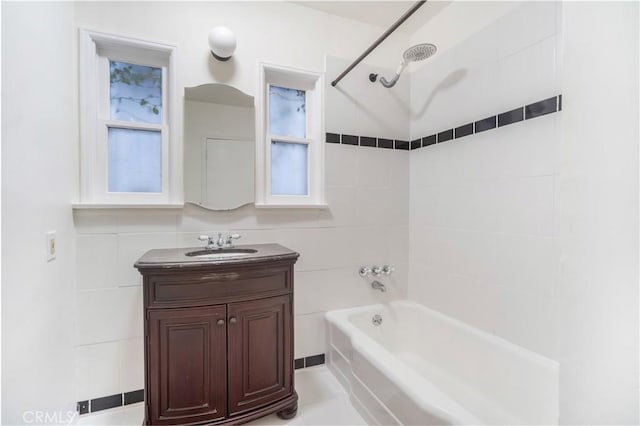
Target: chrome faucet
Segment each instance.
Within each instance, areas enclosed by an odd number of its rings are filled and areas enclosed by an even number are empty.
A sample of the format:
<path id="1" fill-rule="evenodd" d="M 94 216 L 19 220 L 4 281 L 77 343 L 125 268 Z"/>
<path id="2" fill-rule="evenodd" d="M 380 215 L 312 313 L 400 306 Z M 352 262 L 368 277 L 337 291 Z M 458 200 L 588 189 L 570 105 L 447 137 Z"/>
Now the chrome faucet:
<path id="1" fill-rule="evenodd" d="M 227 248 L 232 248 L 233 246 L 233 239 L 237 239 L 241 238 L 241 235 L 236 233 L 234 234 L 229 234 L 227 235 L 224 243 L 224 247 Z"/>
<path id="2" fill-rule="evenodd" d="M 382 283 L 376 280 L 375 280 L 371 283 L 371 287 L 376 290 L 380 290 L 382 292 L 386 292 L 386 286 Z"/>
<path id="3" fill-rule="evenodd" d="M 206 235 L 200 235 L 197 240 L 203 241 L 207 241 L 206 248 L 212 250 L 226 248 L 233 248 L 233 239 L 238 239 L 242 236 L 239 234 L 227 234 L 227 236 L 223 238 L 223 234 L 218 232 L 217 238 Z"/>
<path id="4" fill-rule="evenodd" d="M 200 235 L 198 238 L 199 241 L 207 241 L 206 249 L 216 249 L 216 242 L 213 237 L 206 235 Z"/>

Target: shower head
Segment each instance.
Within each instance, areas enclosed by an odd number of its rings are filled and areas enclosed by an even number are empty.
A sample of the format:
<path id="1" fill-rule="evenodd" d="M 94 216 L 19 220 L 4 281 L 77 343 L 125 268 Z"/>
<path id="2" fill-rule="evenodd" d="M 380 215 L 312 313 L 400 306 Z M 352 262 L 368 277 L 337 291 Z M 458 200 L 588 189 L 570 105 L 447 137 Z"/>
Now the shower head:
<path id="1" fill-rule="evenodd" d="M 411 47 L 406 50 L 403 54 L 403 62 L 415 62 L 423 60 L 428 58 L 437 52 L 437 48 L 435 45 L 428 43 L 423 43 Z"/>
<path id="2" fill-rule="evenodd" d="M 435 45 L 428 43 L 423 43 L 412 46 L 403 53 L 402 61 L 397 70 L 395 75 L 390 82 L 383 77 L 379 78 L 382 85 L 388 88 L 393 87 L 398 80 L 400 75 L 409 62 L 417 62 L 428 58 L 436 53 L 437 49 Z"/>

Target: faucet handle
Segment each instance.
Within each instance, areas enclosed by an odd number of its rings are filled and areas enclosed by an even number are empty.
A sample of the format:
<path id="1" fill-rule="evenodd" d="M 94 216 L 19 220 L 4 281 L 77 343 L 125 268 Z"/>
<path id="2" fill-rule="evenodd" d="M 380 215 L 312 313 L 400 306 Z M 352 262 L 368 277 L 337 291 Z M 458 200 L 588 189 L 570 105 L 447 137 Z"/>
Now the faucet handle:
<path id="1" fill-rule="evenodd" d="M 234 246 L 232 240 L 241 238 L 241 235 L 236 233 L 232 234 L 228 234 L 225 241 L 225 246 L 230 247 Z"/>
<path id="2" fill-rule="evenodd" d="M 388 275 L 392 274 L 395 270 L 396 269 L 392 266 L 388 265 L 384 265 L 381 270 L 382 273 L 386 275 Z"/>
<path id="3" fill-rule="evenodd" d="M 379 276 L 384 271 L 378 266 L 372 266 L 371 271 L 371 273 L 375 276 Z"/>
<path id="4" fill-rule="evenodd" d="M 366 267 L 361 267 L 358 272 L 361 277 L 365 277 L 372 272 L 370 268 Z"/>
<path id="5" fill-rule="evenodd" d="M 210 237 L 207 235 L 200 235 L 197 239 L 200 241 L 210 241 L 208 240 L 212 237 Z"/>

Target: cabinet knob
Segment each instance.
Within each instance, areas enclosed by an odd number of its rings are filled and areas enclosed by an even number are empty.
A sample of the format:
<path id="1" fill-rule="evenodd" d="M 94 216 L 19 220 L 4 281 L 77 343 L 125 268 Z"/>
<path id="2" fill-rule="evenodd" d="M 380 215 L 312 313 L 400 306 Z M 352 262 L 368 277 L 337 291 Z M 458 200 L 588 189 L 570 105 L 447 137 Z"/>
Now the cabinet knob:
<path id="1" fill-rule="evenodd" d="M 225 324 L 225 320 L 224 319 L 220 319 L 217 321 L 217 325 L 223 325 Z"/>
<path id="2" fill-rule="evenodd" d="M 238 320 L 234 317 L 231 317 L 229 320 L 229 321 L 231 324 L 235 324 L 237 321 Z"/>

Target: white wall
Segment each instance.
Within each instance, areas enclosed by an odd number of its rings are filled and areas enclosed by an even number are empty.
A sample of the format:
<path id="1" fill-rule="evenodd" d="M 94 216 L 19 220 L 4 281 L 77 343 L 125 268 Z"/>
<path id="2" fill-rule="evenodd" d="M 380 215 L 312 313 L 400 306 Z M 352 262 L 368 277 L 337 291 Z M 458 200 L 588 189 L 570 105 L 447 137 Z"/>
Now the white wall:
<path id="1" fill-rule="evenodd" d="M 72 40 L 73 10 L 71 4 L 55 3 L 2 3 L 2 326 L 2 424 L 17 424 L 27 419 L 35 419 L 36 411 L 47 412 L 50 424 L 68 422 L 66 410 L 75 410 L 72 388 L 73 365 L 74 295 L 75 234 L 70 203 L 76 172 L 74 146 L 77 142 L 75 84 L 73 79 L 72 54 L 74 47 Z M 57 230 L 57 260 L 47 263 L 45 255 L 45 231 Z"/>
<path id="2" fill-rule="evenodd" d="M 556 219 L 559 232 L 561 262 L 557 288 L 560 338 L 559 358 L 561 362 L 560 392 L 561 422 L 573 424 L 638 424 L 640 417 L 638 411 L 638 212 L 639 72 L 638 57 L 639 53 L 638 2 L 568 2 L 563 5 L 564 21 L 563 107 L 561 167 L 557 190 L 559 201 Z"/>
<path id="3" fill-rule="evenodd" d="M 202 245 L 196 238 L 200 234 L 230 231 L 242 234 L 241 244 L 277 242 L 301 253 L 295 273 L 295 357 L 324 353 L 324 312 L 331 309 L 360 305 L 406 296 L 408 235 L 408 152 L 382 149 L 326 144 L 326 182 L 329 210 L 257 210 L 250 205 L 230 212 L 211 212 L 187 205 L 184 210 L 104 211 L 76 211 L 74 217 L 77 234 L 77 323 L 75 401 L 143 388 L 141 277 L 132 265 L 140 255 L 150 248 Z M 257 79 L 256 60 L 324 72 L 327 54 L 326 130 L 332 132 L 403 139 L 408 136 L 408 80 L 393 91 L 367 88 L 369 68 L 391 74 L 399 56 L 409 42 L 402 34 L 391 36 L 371 58 L 343 80 L 338 89 L 328 87 L 343 65 L 356 57 L 384 30 L 285 2 L 230 3 L 75 3 L 77 26 L 178 45 L 178 92 L 183 94 L 183 87 L 225 81 L 253 96 Z M 238 50 L 229 64 L 213 61 L 207 47 L 207 31 L 214 25 L 228 25 L 238 36 Z M 388 263 L 397 267 L 393 278 L 388 279 L 389 293 L 374 292 L 357 273 L 359 266 Z"/>
<path id="4" fill-rule="evenodd" d="M 558 169 L 556 154 L 560 140 L 559 125 L 562 113 L 555 113 L 413 151 L 411 158 L 410 193 L 410 275 L 409 296 L 431 307 L 553 359 L 557 359 L 555 307 L 556 235 L 553 222 L 554 190 Z M 559 40 L 556 30 L 559 10 L 555 3 L 533 3 L 521 4 L 465 41 L 435 57 L 427 65 L 411 73 L 411 138 L 423 137 L 559 94 L 557 51 Z"/>

